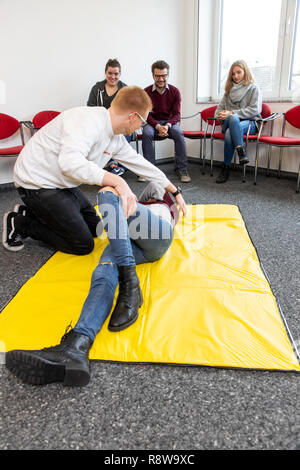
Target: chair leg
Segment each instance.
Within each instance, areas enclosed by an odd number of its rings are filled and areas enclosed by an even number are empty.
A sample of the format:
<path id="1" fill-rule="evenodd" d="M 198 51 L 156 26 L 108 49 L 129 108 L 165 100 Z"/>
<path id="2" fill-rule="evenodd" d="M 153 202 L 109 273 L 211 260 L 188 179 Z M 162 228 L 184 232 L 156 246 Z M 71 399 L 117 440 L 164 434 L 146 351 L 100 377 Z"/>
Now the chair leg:
<path id="1" fill-rule="evenodd" d="M 203 164 L 203 142 L 201 138 L 200 140 L 200 155 L 199 153 L 200 161 L 200 165 Z"/>
<path id="2" fill-rule="evenodd" d="M 210 163 L 210 175 L 212 178 L 213 174 L 213 139 L 211 139 L 211 148 Z"/>
<path id="3" fill-rule="evenodd" d="M 279 161 L 278 172 L 278 176 L 276 177 L 280 178 L 281 176 L 282 159 L 283 157 L 283 147 L 280 148 Z"/>
<path id="4" fill-rule="evenodd" d="M 205 172 L 205 167 L 206 151 L 206 140 L 205 138 L 203 144 L 202 142 L 203 147 L 202 164 L 202 173 L 204 176 Z"/>
<path id="5" fill-rule="evenodd" d="M 242 182 L 245 183 L 246 179 L 246 165 L 243 165 L 243 173 Z"/>
<path id="6" fill-rule="evenodd" d="M 267 170 L 266 175 L 269 176 L 270 172 L 270 163 L 272 155 L 272 147 L 270 146 L 268 146 L 268 155 L 267 166 Z"/>
<path id="7" fill-rule="evenodd" d="M 233 161 L 234 159 L 233 166 L 235 169 L 237 166 L 237 162 L 236 153 L 237 153 L 235 149 L 234 151 L 234 156 Z"/>
<path id="8" fill-rule="evenodd" d="M 255 165 L 254 182 L 255 186 L 257 183 L 257 174 L 258 166 L 259 150 L 259 144 L 257 144 L 256 149 Z"/>

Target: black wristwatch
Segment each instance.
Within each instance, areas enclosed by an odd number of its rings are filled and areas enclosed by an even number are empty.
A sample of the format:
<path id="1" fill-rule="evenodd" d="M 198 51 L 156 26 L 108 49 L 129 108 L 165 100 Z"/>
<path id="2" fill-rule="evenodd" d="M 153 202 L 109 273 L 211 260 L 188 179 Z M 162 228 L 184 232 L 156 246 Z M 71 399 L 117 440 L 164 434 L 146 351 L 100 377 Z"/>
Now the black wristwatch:
<path id="1" fill-rule="evenodd" d="M 171 193 L 173 197 L 175 197 L 179 194 L 182 194 L 182 188 L 178 186 L 176 186 L 177 190 L 173 193 Z"/>

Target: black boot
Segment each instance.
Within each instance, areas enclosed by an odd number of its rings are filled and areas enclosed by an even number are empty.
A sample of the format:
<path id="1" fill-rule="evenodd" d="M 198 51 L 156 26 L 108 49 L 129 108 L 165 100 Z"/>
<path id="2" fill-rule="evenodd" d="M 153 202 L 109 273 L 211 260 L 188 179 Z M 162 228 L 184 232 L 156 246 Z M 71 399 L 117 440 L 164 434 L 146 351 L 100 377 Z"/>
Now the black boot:
<path id="1" fill-rule="evenodd" d="M 244 165 L 250 162 L 246 154 L 245 148 L 242 146 L 239 147 L 236 147 L 237 153 L 238 153 L 239 161 L 240 164 Z"/>
<path id="2" fill-rule="evenodd" d="M 90 348 L 92 346 L 92 342 L 88 336 L 77 333 L 72 329 L 63 336 L 60 344 L 56 346 L 33 351 L 28 350 L 13 350 L 6 353 L 6 367 L 16 376 L 25 382 L 34 385 L 42 385 L 54 382 L 62 382 L 66 386 L 83 386 L 88 384 L 90 378 L 88 357 Z"/>
<path id="3" fill-rule="evenodd" d="M 119 266 L 118 269 L 119 289 L 119 293 L 116 304 L 110 319 L 108 327 L 109 331 L 119 331 L 125 329 L 136 321 L 138 317 L 138 310 L 141 306 L 143 302 L 142 293 L 139 284 L 139 280 L 134 267 L 128 266 Z"/>
<path id="4" fill-rule="evenodd" d="M 216 183 L 223 183 L 227 181 L 229 177 L 230 171 L 230 165 L 226 165 L 225 162 L 222 167 L 221 171 L 217 178 Z"/>

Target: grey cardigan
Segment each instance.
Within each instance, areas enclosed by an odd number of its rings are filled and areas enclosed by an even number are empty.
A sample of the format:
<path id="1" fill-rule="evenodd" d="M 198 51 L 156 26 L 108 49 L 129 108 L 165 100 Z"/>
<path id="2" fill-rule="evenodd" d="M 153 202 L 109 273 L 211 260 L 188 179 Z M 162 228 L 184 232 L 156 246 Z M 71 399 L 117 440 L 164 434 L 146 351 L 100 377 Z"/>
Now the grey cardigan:
<path id="1" fill-rule="evenodd" d="M 249 84 L 247 92 L 243 96 L 240 101 L 236 102 L 232 102 L 229 95 L 225 93 L 222 98 L 219 104 L 215 113 L 215 117 L 217 117 L 218 113 L 223 110 L 231 111 L 235 114 L 242 120 L 252 119 L 256 120 L 261 119 L 262 99 L 261 93 L 259 89 L 256 84 Z"/>

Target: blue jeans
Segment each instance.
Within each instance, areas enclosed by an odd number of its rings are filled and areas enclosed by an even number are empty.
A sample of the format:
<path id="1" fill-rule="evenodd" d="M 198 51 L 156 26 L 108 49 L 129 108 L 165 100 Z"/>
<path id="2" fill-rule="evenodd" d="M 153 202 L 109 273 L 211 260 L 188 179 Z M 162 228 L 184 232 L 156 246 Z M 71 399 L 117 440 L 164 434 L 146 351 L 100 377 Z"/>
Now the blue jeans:
<path id="1" fill-rule="evenodd" d="M 248 129 L 250 120 L 245 120 L 241 121 L 237 115 L 233 114 L 226 118 L 222 126 L 222 130 L 225 134 L 224 147 L 224 162 L 226 165 L 230 165 L 234 154 L 235 148 L 239 146 L 243 145 L 244 139 L 244 135 L 247 134 Z M 252 122 L 250 130 L 250 134 L 256 134 L 256 127 L 254 122 Z"/>
<path id="2" fill-rule="evenodd" d="M 98 192 L 99 209 L 103 217 L 103 221 L 109 242 L 103 252 L 98 265 L 93 272 L 89 293 L 84 303 L 79 320 L 73 329 L 77 332 L 86 335 L 93 341 L 111 311 L 115 293 L 118 283 L 118 266 L 132 266 L 160 259 L 170 246 L 173 238 L 173 229 L 169 223 L 156 215 L 145 206 L 138 203 L 136 213 L 127 220 L 123 211 L 120 198 L 110 191 Z"/>
<path id="3" fill-rule="evenodd" d="M 176 123 L 169 128 L 168 137 L 174 140 L 175 152 L 175 158 L 177 167 L 179 171 L 186 170 L 187 166 L 187 161 L 186 144 L 182 129 Z M 150 125 L 148 124 L 143 128 L 142 139 L 142 144 L 143 156 L 149 161 L 153 164 L 155 164 L 155 161 L 153 147 L 153 141 L 154 137 L 158 135 L 158 131 Z M 165 125 L 167 123 L 164 121 L 159 121 L 159 124 Z"/>

